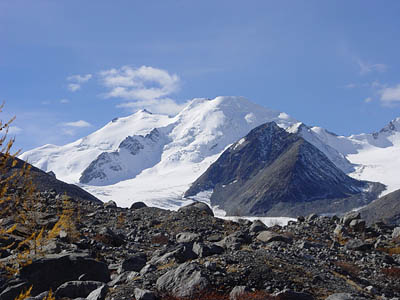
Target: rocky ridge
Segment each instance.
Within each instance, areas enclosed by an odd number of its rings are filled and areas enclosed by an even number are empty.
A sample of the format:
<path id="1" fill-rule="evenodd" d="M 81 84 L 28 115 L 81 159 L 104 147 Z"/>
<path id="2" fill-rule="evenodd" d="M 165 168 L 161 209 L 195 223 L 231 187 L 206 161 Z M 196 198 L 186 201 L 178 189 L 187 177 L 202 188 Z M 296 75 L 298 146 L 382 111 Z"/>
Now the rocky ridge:
<path id="1" fill-rule="evenodd" d="M 357 207 L 363 206 L 374 200 L 384 187 L 382 184 L 356 180 L 348 176 L 340 169 L 333 164 L 324 153 L 307 141 L 299 134 L 292 134 L 281 128 L 274 121 L 257 127 L 244 137 L 225 150 L 221 155 L 191 186 L 189 190 L 185 192 L 185 197 L 191 197 L 195 199 L 198 193 L 206 191 L 212 191 L 210 199 L 213 206 L 218 206 L 230 215 L 259 216 L 296 216 L 301 214 L 318 213 L 342 213 Z"/>
<path id="2" fill-rule="evenodd" d="M 8 278 L 5 268 L 0 271 L 0 300 L 13 299 L 23 289 L 33 284 L 32 299 L 42 299 L 50 287 L 58 299 L 180 299 L 184 298 L 201 299 L 396 299 L 400 296 L 400 228 L 380 223 L 369 226 L 355 213 L 340 218 L 312 215 L 301 217 L 285 226 L 267 227 L 259 221 L 239 220 L 235 222 L 215 218 L 209 207 L 202 203 L 194 203 L 175 212 L 146 206 L 136 202 L 131 209 L 117 207 L 114 202 L 102 204 L 83 202 L 70 198 L 78 217 L 73 219 L 78 232 L 73 235 L 63 230 L 55 237 L 44 242 L 41 252 L 33 256 L 31 262 L 25 265 L 17 265 L 18 274 Z M 47 208 L 46 213 L 40 216 L 41 223 L 48 231 L 58 219 L 61 196 L 54 191 L 47 191 L 39 194 L 42 206 Z M 18 251 L 8 244 L 8 240 L 19 240 L 24 237 L 23 225 L 16 230 L 10 230 L 7 240 L 0 240 L 2 265 L 15 266 L 18 261 Z M 12 216 L 1 220 L 1 224 L 12 228 L 16 220 Z"/>

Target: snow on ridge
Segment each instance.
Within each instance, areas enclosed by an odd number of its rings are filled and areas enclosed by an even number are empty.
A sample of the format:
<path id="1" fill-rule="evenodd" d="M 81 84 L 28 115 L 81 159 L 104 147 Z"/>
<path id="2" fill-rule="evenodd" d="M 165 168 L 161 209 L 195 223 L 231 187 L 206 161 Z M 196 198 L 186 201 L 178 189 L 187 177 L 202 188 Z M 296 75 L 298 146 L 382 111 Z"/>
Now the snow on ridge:
<path id="1" fill-rule="evenodd" d="M 382 130 L 376 134 L 361 134 L 348 137 L 336 135 L 320 127 L 308 127 L 284 113 L 268 109 L 249 101 L 243 97 L 221 96 L 214 99 L 197 98 L 189 101 L 182 111 L 173 117 L 165 115 L 155 114 L 142 110 L 126 117 L 115 118 L 100 129 L 87 136 L 72 143 L 63 146 L 47 145 L 25 152 L 19 157 L 46 171 L 54 171 L 58 178 L 67 182 L 77 184 L 84 170 L 102 153 L 118 152 L 119 146 L 127 137 L 145 136 L 156 128 L 166 137 L 157 145 L 159 162 L 154 165 L 150 164 L 138 169 L 135 178 L 121 177 L 121 181 L 112 185 L 98 186 L 79 184 L 102 200 L 114 200 L 121 206 L 127 206 L 136 201 L 143 201 L 151 205 L 165 208 L 183 205 L 182 195 L 193 181 L 199 177 L 218 157 L 226 148 L 239 140 L 252 129 L 264 123 L 273 121 L 290 132 L 302 132 L 303 137 L 323 152 L 344 171 L 351 172 L 350 168 L 355 168 L 350 175 L 358 179 L 383 182 L 389 186 L 388 191 L 400 187 L 400 183 L 395 182 L 400 165 L 400 117 L 391 122 L 396 130 Z"/>

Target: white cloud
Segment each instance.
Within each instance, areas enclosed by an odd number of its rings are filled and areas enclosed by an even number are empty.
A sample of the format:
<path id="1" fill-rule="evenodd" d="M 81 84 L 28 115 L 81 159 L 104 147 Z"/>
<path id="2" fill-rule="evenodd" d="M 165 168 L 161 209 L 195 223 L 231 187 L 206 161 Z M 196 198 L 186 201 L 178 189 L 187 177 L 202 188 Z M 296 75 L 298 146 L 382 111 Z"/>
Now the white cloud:
<path id="1" fill-rule="evenodd" d="M 60 99 L 60 103 L 62 104 L 66 104 L 70 102 L 68 99 Z"/>
<path id="2" fill-rule="evenodd" d="M 84 83 L 88 81 L 92 78 L 92 74 L 88 74 L 84 75 L 74 75 L 67 77 L 67 80 L 73 82 L 80 83 Z"/>
<path id="3" fill-rule="evenodd" d="M 12 135 L 21 133 L 22 131 L 22 129 L 16 126 L 10 126 L 8 130 L 8 134 L 12 134 Z"/>
<path id="4" fill-rule="evenodd" d="M 73 92 L 74 92 L 80 89 L 81 87 L 81 85 L 76 83 L 70 83 L 72 84 L 68 84 L 68 89 Z"/>
<path id="5" fill-rule="evenodd" d="M 164 70 L 146 66 L 141 67 L 136 69 L 129 66 L 124 66 L 119 69 L 112 69 L 100 72 L 100 74 L 103 84 L 110 89 L 105 96 L 111 98 L 121 98 L 129 100 L 151 100 L 163 98 L 179 90 L 180 80 L 176 74 L 170 74 Z"/>
<path id="6" fill-rule="evenodd" d="M 139 109 L 146 109 L 151 112 L 170 115 L 175 115 L 181 111 L 188 103 L 178 104 L 174 100 L 170 99 L 160 99 L 158 100 L 152 100 L 140 101 L 128 102 L 122 103 L 117 105 L 118 108 L 127 108 L 131 111 L 136 111 Z"/>
<path id="7" fill-rule="evenodd" d="M 86 121 L 82 120 L 78 120 L 80 121 L 71 122 L 67 122 L 60 124 L 64 126 L 78 128 L 91 127 L 92 125 Z"/>
<path id="8" fill-rule="evenodd" d="M 400 84 L 397 85 L 393 87 L 386 87 L 381 89 L 380 92 L 381 96 L 380 100 L 384 103 L 387 104 L 395 103 L 396 102 L 400 102 Z"/>
<path id="9" fill-rule="evenodd" d="M 348 89 L 352 89 L 357 87 L 357 84 L 353 83 L 350 83 L 344 86 L 344 87 Z"/>
<path id="10" fill-rule="evenodd" d="M 92 78 L 92 74 L 88 74 L 84 75 L 74 75 L 67 77 L 67 81 L 73 82 L 69 84 L 68 85 L 68 89 L 73 92 L 74 92 L 80 89 L 82 84 L 87 82 L 88 81 Z"/>
<path id="11" fill-rule="evenodd" d="M 372 102 L 373 99 L 371 97 L 367 97 L 364 101 L 365 103 L 369 103 Z"/>
<path id="12" fill-rule="evenodd" d="M 387 66 L 387 65 L 379 63 L 375 64 L 369 63 L 370 62 L 365 62 L 359 59 L 357 59 L 357 63 L 360 69 L 360 74 L 363 75 L 373 72 L 377 72 L 381 73 L 386 71 L 388 67 Z"/>

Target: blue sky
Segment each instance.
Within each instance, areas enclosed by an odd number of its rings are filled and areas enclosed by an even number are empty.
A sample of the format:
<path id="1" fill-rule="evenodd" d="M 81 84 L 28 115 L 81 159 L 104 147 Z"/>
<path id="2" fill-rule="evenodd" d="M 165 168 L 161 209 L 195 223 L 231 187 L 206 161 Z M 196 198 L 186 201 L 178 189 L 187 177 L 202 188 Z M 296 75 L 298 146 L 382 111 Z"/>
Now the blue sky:
<path id="1" fill-rule="evenodd" d="M 168 1 L 112 1 L 100 0 L 36 1 L 2 0 L 0 4 L 0 100 L 5 101 L 5 108 L 0 118 L 4 120 L 15 115 L 12 132 L 16 137 L 16 147 L 25 150 L 48 143 L 61 144 L 75 140 L 99 128 L 115 117 L 127 115 L 143 106 L 151 110 L 172 113 L 188 100 L 197 97 L 213 98 L 220 95 L 240 95 L 266 107 L 285 112 L 309 125 L 317 125 L 339 134 L 370 132 L 378 130 L 400 114 L 400 1 L 234 1 Z"/>

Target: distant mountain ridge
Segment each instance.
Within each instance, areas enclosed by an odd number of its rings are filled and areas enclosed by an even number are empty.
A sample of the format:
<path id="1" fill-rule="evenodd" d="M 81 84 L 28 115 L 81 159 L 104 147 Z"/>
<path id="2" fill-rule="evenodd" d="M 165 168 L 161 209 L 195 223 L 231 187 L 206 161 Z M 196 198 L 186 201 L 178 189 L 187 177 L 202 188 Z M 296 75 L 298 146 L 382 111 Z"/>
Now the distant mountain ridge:
<path id="1" fill-rule="evenodd" d="M 336 135 L 320 127 L 310 127 L 284 113 L 268 109 L 253 103 L 242 97 L 218 97 L 214 99 L 192 99 L 180 113 L 173 117 L 151 113 L 145 110 L 139 111 L 127 117 L 116 118 L 97 131 L 72 143 L 63 146 L 47 145 L 22 153 L 21 158 L 46 171 L 52 171 L 61 179 L 67 182 L 77 184 L 103 201 L 114 200 L 121 206 L 127 206 L 136 201 L 144 201 L 149 205 L 172 209 L 176 209 L 187 201 L 181 196 L 190 186 L 221 154 L 229 146 L 239 140 L 251 130 L 264 123 L 273 121 L 289 132 L 297 133 L 321 151 L 339 168 L 356 179 L 382 182 L 387 185 L 390 191 L 400 187 L 400 183 L 395 180 L 395 174 L 400 167 L 400 155 L 395 155 L 400 147 L 400 135 L 397 139 L 399 124 L 397 119 L 390 124 L 374 138 L 373 133 L 347 137 Z"/>
<path id="2" fill-rule="evenodd" d="M 77 200 L 82 201 L 86 201 L 98 203 L 102 203 L 101 201 L 86 191 L 75 185 L 66 183 L 57 179 L 53 174 L 49 174 L 33 166 L 32 165 L 29 173 L 35 188 L 37 192 L 53 191 L 59 194 L 63 195 L 65 194 Z M 11 177 L 14 174 L 21 171 L 24 166 L 26 162 L 20 159 L 16 158 L 17 163 L 13 166 L 10 165 L 7 169 L 9 170 L 2 176 L 5 178 Z M 18 181 L 14 180 L 10 184 L 10 188 L 18 188 L 19 186 Z"/>
<path id="3" fill-rule="evenodd" d="M 212 190 L 211 201 L 212 206 L 218 206 L 231 215 L 280 216 L 293 216 L 302 215 L 314 212 L 325 213 L 344 212 L 372 201 L 384 188 L 382 184 L 355 180 L 347 175 L 333 164 L 322 152 L 301 137 L 300 133 L 294 134 L 287 132 L 272 122 L 261 125 L 254 129 L 247 135 L 224 151 L 220 157 L 209 167 L 205 173 L 196 180 L 185 194 L 186 198 L 195 196 L 202 191 Z"/>

